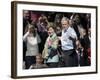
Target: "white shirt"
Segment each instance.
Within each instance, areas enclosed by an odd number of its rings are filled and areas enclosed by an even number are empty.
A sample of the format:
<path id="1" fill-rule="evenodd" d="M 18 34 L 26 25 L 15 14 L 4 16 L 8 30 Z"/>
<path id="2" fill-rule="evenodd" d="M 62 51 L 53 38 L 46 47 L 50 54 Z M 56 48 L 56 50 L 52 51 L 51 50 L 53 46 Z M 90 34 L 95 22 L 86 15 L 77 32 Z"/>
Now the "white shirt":
<path id="1" fill-rule="evenodd" d="M 65 33 L 63 29 L 62 32 L 61 40 L 62 50 L 69 50 L 74 49 L 73 41 L 70 39 L 68 38 L 71 37 L 75 39 L 77 39 L 77 37 L 76 33 L 73 28 L 69 27 L 67 28 L 69 29 L 66 29 Z"/>
<path id="2" fill-rule="evenodd" d="M 40 40 L 38 38 L 39 36 L 37 34 L 35 38 L 33 35 L 34 34 L 31 34 L 28 32 L 24 35 L 23 40 L 27 42 L 27 47 L 26 56 L 34 56 L 38 55 L 39 51 L 38 50 L 38 43 L 40 43 Z"/>

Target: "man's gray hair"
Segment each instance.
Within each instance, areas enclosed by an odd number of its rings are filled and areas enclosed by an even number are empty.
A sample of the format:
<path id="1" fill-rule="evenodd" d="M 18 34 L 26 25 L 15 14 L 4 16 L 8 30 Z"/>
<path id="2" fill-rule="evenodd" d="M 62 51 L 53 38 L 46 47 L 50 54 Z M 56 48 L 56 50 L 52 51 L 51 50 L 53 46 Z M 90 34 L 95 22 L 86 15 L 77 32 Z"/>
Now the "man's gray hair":
<path id="1" fill-rule="evenodd" d="M 69 19 L 67 17 L 63 17 L 61 20 L 61 22 L 66 21 L 68 21 L 69 24 Z"/>

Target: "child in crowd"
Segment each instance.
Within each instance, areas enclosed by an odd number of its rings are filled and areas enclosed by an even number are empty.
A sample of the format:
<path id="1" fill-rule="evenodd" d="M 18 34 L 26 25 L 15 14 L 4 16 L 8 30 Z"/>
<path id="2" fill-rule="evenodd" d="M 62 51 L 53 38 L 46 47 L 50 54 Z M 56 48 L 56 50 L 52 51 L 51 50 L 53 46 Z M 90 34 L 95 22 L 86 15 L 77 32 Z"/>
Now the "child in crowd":
<path id="1" fill-rule="evenodd" d="M 30 67 L 30 69 L 36 69 L 45 68 L 49 67 L 45 64 L 43 64 L 43 59 L 41 55 L 37 55 L 36 58 L 36 64 L 32 64 Z"/>

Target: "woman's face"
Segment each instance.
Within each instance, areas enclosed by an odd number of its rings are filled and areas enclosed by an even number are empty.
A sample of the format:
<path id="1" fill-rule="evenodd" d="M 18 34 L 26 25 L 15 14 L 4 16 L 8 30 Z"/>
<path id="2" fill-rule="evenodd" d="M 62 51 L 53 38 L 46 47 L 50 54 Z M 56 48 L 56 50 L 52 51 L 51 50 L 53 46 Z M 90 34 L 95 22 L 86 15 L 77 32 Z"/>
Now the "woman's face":
<path id="1" fill-rule="evenodd" d="M 54 31 L 54 30 L 51 26 L 48 31 L 49 36 L 50 35 L 53 35 Z"/>
<path id="2" fill-rule="evenodd" d="M 33 30 L 35 29 L 31 28 L 29 29 L 30 33 L 33 33 L 35 31 Z"/>

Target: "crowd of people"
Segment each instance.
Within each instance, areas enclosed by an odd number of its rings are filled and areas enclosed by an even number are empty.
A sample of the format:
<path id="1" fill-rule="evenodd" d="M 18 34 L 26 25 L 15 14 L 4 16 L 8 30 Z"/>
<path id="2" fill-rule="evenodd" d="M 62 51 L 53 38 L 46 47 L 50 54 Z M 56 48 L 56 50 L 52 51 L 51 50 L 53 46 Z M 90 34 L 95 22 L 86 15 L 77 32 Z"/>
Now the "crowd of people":
<path id="1" fill-rule="evenodd" d="M 91 64 L 91 15 L 86 13 L 73 13 L 55 12 L 50 12 L 36 11 L 32 11 L 24 10 L 23 13 L 23 68 L 26 69 L 31 69 L 44 68 L 48 68 L 67 67 L 71 67 L 86 66 L 90 66 Z"/>

